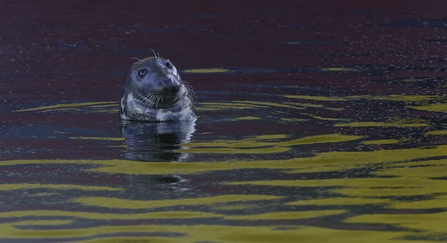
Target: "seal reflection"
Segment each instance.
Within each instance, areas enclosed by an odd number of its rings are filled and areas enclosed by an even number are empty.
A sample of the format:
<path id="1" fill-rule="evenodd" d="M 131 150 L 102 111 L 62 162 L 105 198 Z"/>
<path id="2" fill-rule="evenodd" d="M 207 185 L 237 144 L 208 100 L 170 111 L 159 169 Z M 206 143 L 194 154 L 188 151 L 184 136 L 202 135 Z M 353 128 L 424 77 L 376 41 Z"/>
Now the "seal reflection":
<path id="1" fill-rule="evenodd" d="M 189 142 L 195 130 L 195 118 L 194 120 L 184 121 L 162 122 L 144 122 L 121 120 L 121 129 L 122 135 L 125 139 L 126 149 L 122 156 L 126 159 L 133 160 L 153 162 L 170 161 L 181 161 L 186 160 L 189 156 L 189 154 L 181 152 L 176 152 L 176 150 L 183 148 L 182 144 Z"/>

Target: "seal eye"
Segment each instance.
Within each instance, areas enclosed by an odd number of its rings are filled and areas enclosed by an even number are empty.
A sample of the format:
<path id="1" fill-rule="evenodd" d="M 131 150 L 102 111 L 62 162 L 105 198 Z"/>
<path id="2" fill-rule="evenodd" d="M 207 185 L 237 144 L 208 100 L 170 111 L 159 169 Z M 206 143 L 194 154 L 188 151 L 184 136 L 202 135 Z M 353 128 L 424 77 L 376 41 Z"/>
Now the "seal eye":
<path id="1" fill-rule="evenodd" d="M 138 77 L 139 79 L 143 79 L 146 75 L 148 72 L 146 69 L 140 69 L 138 72 Z"/>
<path id="2" fill-rule="evenodd" d="M 166 62 L 165 66 L 170 69 L 174 69 L 172 68 L 174 67 L 172 63 L 168 61 L 169 62 Z"/>

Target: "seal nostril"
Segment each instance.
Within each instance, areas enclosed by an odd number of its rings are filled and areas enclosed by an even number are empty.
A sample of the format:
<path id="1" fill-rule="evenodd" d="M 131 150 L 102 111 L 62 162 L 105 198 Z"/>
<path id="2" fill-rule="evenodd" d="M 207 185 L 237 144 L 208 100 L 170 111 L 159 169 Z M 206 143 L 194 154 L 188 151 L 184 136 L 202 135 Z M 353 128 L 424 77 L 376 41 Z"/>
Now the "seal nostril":
<path id="1" fill-rule="evenodd" d="M 165 90 L 165 92 L 174 93 L 176 93 L 180 90 L 178 86 L 169 86 L 171 87 L 167 87 L 163 90 Z"/>

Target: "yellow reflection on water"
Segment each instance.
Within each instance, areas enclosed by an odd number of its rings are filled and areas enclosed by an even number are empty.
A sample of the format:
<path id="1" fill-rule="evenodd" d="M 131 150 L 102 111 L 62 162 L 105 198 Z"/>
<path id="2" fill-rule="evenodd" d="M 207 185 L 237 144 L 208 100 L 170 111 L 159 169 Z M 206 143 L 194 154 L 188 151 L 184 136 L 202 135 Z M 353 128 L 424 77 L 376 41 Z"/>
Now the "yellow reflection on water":
<path id="1" fill-rule="evenodd" d="M 127 220 L 152 219 L 179 219 L 202 218 L 222 218 L 223 215 L 212 213 L 203 212 L 185 211 L 166 211 L 143 213 L 110 213 L 88 212 L 60 211 L 62 210 L 27 210 L 21 211 L 0 212 L 0 218 L 14 218 L 18 219 L 26 217 L 53 217 L 51 218 L 59 217 L 80 218 L 85 219 L 108 220 Z M 45 220 L 44 223 L 48 224 L 53 221 Z M 56 222 L 59 220 L 53 220 Z"/>
<path id="2" fill-rule="evenodd" d="M 431 131 L 424 134 L 429 135 L 434 135 L 432 136 L 441 135 L 447 135 L 447 130 L 437 130 L 435 131 Z"/>
<path id="3" fill-rule="evenodd" d="M 444 196 L 436 196 L 432 198 L 428 199 L 415 200 L 411 201 L 397 201 L 390 205 L 391 208 L 400 209 L 440 209 L 447 210 L 447 195 L 442 195 Z"/>
<path id="4" fill-rule="evenodd" d="M 334 229 L 306 226 L 299 226 L 291 228 L 280 228 L 273 226 L 249 226 L 191 225 L 131 225 L 103 226 L 83 228 L 71 229 L 32 230 L 15 228 L 11 225 L 3 224 L 0 228 L 3 238 L 18 239 L 32 238 L 39 239 L 56 239 L 80 237 L 86 237 L 91 239 L 81 240 L 76 242 L 140 242 L 144 241 L 163 242 L 259 242 L 267 243 L 276 242 L 296 243 L 298 238 L 303 241 L 314 242 L 325 242 L 329 239 L 333 242 L 339 243 L 352 242 L 402 242 L 395 237 L 403 237 L 405 233 L 394 231 L 385 231 L 378 234 L 374 231 Z M 142 237 L 124 237 L 116 236 L 122 233 L 142 233 Z M 144 233 L 158 233 L 158 235 L 166 234 L 166 236 L 144 236 Z M 174 236 L 169 236 L 169 233 L 178 233 Z M 98 237 L 94 239 L 90 238 Z"/>
<path id="5" fill-rule="evenodd" d="M 438 100 L 442 99 L 438 96 L 432 95 L 412 95 L 402 94 L 400 95 L 378 95 L 374 96 L 370 95 L 365 95 L 343 96 L 321 96 L 299 95 L 284 95 L 284 97 L 294 99 L 310 100 L 317 101 L 327 101 L 325 102 L 333 101 L 337 101 L 341 102 L 345 101 L 362 100 L 360 99 L 371 100 L 397 101 L 406 102 L 425 102 L 434 100 Z"/>
<path id="6" fill-rule="evenodd" d="M 328 134 L 324 135 L 319 135 L 290 140 L 269 140 L 273 137 L 259 136 L 236 140 L 221 140 L 209 141 L 201 143 L 196 142 L 185 144 L 189 149 L 181 149 L 176 151 L 182 152 L 195 153 L 236 153 L 253 154 L 276 153 L 284 152 L 289 150 L 291 146 L 316 144 L 321 143 L 338 143 L 362 139 L 365 137 L 337 134 Z"/>
<path id="7" fill-rule="evenodd" d="M 0 166 L 36 164 L 66 164 L 89 165 L 94 167 L 84 169 L 85 171 L 107 173 L 142 174 L 150 175 L 171 174 L 186 174 L 225 170 L 248 169 L 262 168 L 267 169 L 279 169 L 289 173 L 302 172 L 320 172 L 344 170 L 355 168 L 359 168 L 375 164 L 403 162 L 414 160 L 434 158 L 443 156 L 447 156 L 447 145 L 440 145 L 442 146 L 404 149 L 382 150 L 377 150 L 362 152 L 338 152 L 340 151 L 318 153 L 314 156 L 281 160 L 236 160 L 220 162 L 173 162 L 169 163 L 161 162 L 150 162 L 152 163 L 126 160 L 52 160 L 19 160 L 1 161 Z"/>
<path id="8" fill-rule="evenodd" d="M 88 140 L 96 140 L 113 141 L 122 141 L 126 140 L 122 137 L 68 137 L 71 139 Z"/>
<path id="9" fill-rule="evenodd" d="M 427 105 L 415 106 L 411 106 L 409 107 L 418 110 L 428 111 L 435 112 L 447 112 L 447 104 L 442 104 L 439 103 L 435 104 Z"/>
<path id="10" fill-rule="evenodd" d="M 99 191 L 103 190 L 108 191 L 119 191 L 123 189 L 115 187 L 99 186 L 87 186 L 83 185 L 67 184 L 38 184 L 24 183 L 22 184 L 0 184 L 0 191 L 18 190 L 37 189 L 65 190 L 70 189 L 89 191 Z"/>
<path id="11" fill-rule="evenodd" d="M 346 222 L 353 223 L 373 223 L 388 224 L 407 228 L 413 230 L 420 231 L 424 231 L 434 233 L 447 233 L 447 226 L 445 223 L 447 216 L 447 212 L 442 212 L 440 213 L 429 213 L 407 214 L 403 213 L 395 214 L 369 214 L 357 216 L 352 217 L 346 220 Z"/>
<path id="12" fill-rule="evenodd" d="M 345 188 L 330 190 L 333 192 L 341 194 L 348 196 L 359 197 L 390 197 L 407 196 L 430 195 L 432 194 L 446 192 L 447 188 L 445 183 L 442 187 L 436 188 L 428 187 L 430 186 L 424 187 L 411 187 L 395 188 L 391 187 L 377 188 Z"/>
<path id="13" fill-rule="evenodd" d="M 376 198 L 351 197 L 332 197 L 332 198 L 310 199 L 304 200 L 300 200 L 287 203 L 286 205 L 297 206 L 301 205 L 328 206 L 341 206 L 360 205 L 365 206 L 363 205 L 376 204 L 391 204 L 392 200 L 388 199 Z"/>
<path id="14" fill-rule="evenodd" d="M 447 177 L 447 159 L 441 159 L 436 161 L 423 161 L 418 163 L 408 162 L 410 163 L 399 164 L 395 166 L 391 167 L 386 170 L 374 172 L 378 175 L 393 176 L 397 176 L 415 179 L 420 178 L 440 178 Z M 432 180 L 441 184 L 446 180 Z"/>
<path id="15" fill-rule="evenodd" d="M 69 224 L 73 223 L 73 220 L 22 220 L 24 221 L 20 221 L 11 223 L 11 225 L 16 226 L 36 226 L 55 225 L 60 225 Z M 29 213 L 28 215 L 25 216 L 29 216 Z M 36 215 L 31 215 L 34 216 Z"/>
<path id="16" fill-rule="evenodd" d="M 336 124 L 333 126 L 338 127 L 399 127 L 403 128 L 420 127 L 426 127 L 430 126 L 430 124 L 422 122 L 418 122 L 406 121 L 400 120 L 402 121 L 390 122 L 358 122 L 342 123 Z"/>
<path id="17" fill-rule="evenodd" d="M 347 99 L 342 97 L 326 96 L 318 96 L 300 95 L 284 95 L 284 97 L 294 99 L 312 100 L 317 101 L 346 101 Z"/>
<path id="18" fill-rule="evenodd" d="M 321 68 L 321 71 L 326 72 L 357 72 L 362 70 L 354 68 L 337 67 L 329 67 L 327 68 Z"/>
<path id="19" fill-rule="evenodd" d="M 255 120 L 259 120 L 262 118 L 251 116 L 243 116 L 245 117 L 240 117 L 232 120 L 237 121 L 242 121 L 246 120 L 250 121 Z"/>
<path id="20" fill-rule="evenodd" d="M 99 112 L 116 113 L 118 110 L 118 103 L 116 102 L 85 102 L 81 103 L 72 103 L 52 105 L 38 107 L 34 108 L 21 109 L 14 111 L 17 112 L 26 112 L 35 111 L 39 112 L 60 111 L 83 111 L 82 109 L 88 108 L 92 110 L 94 112 Z"/>
<path id="21" fill-rule="evenodd" d="M 157 208 L 164 207 L 169 207 L 181 205 L 197 205 L 219 203 L 223 203 L 243 201 L 273 200 L 283 198 L 278 196 L 258 195 L 223 195 L 219 196 L 194 198 L 187 198 L 171 200 L 131 200 L 115 198 L 101 197 L 91 197 L 79 198 L 72 200 L 75 202 L 80 203 L 84 205 L 114 208 L 139 209 Z"/>
<path id="22" fill-rule="evenodd" d="M 226 73 L 231 71 L 229 69 L 219 68 L 209 68 L 207 69 L 189 69 L 183 70 L 183 72 L 188 73 L 202 73 L 200 74 L 209 73 Z"/>
<path id="23" fill-rule="evenodd" d="M 363 141 L 362 144 L 369 145 L 377 145 L 394 144 L 398 144 L 400 141 L 396 139 L 382 139 L 378 140 L 375 140 Z"/>
<path id="24" fill-rule="evenodd" d="M 244 171 L 269 170 L 286 176 L 268 178 L 244 177 L 239 181 L 213 181 L 213 185 L 225 187 L 229 191 L 202 196 L 184 193 L 175 199 L 148 200 L 125 198 L 126 182 L 119 187 L 69 184 L 21 183 L 0 184 L 0 191 L 8 193 L 28 193 L 29 197 L 41 195 L 41 199 L 60 196 L 60 190 L 77 190 L 67 196 L 66 203 L 77 208 L 78 212 L 66 210 L 32 210 L 0 212 L 0 218 L 11 220 L 0 225 L 2 237 L 13 239 L 33 238 L 58 240 L 68 238 L 81 242 L 138 242 L 144 241 L 167 242 L 293 242 L 299 240 L 305 242 L 360 242 L 424 242 L 435 234 L 441 235 L 438 241 L 445 239 L 445 222 L 447 207 L 447 145 L 439 145 L 403 147 L 406 131 L 421 132 L 424 138 L 442 139 L 447 132 L 433 125 L 431 118 L 414 118 L 387 116 L 379 120 L 360 119 L 356 116 L 344 117 L 342 113 L 351 101 L 400 102 L 402 109 L 435 112 L 447 112 L 443 99 L 437 96 L 397 94 L 393 95 L 324 96 L 288 95 L 281 97 L 287 101 L 255 101 L 205 102 L 197 104 L 197 109 L 202 112 L 227 110 L 242 113 L 227 121 L 241 124 L 251 121 L 264 122 L 265 117 L 242 112 L 249 109 L 262 109 L 276 116 L 272 120 L 285 123 L 309 122 L 314 119 L 325 124 L 324 134 L 306 136 L 302 134 L 265 134 L 234 139 L 223 137 L 205 141 L 194 140 L 175 151 L 199 155 L 206 154 L 235 156 L 232 160 L 173 162 L 143 162 L 120 159 L 100 160 L 54 160 L 46 159 L 1 161 L 0 166 L 6 169 L 10 166 L 77 165 L 82 173 L 114 174 L 119 176 L 138 175 L 185 175 L 206 177 L 214 172 L 225 173 Z M 117 102 L 86 102 L 82 103 L 64 104 L 17 110 L 16 112 L 47 112 L 51 111 L 105 113 L 117 112 Z M 373 130 L 398 128 L 404 135 L 377 139 L 372 132 L 362 134 L 362 128 Z M 123 138 L 78 136 L 70 136 L 70 139 L 91 140 L 123 141 Z M 213 221 L 217 225 L 187 224 L 191 218 Z M 80 219 L 93 222 L 80 228 L 69 228 L 70 224 Z M 358 71 L 350 68 L 334 67 L 322 69 L 328 72 Z M 197 73 L 229 72 L 225 69 L 188 70 Z M 292 153 L 309 145 L 314 149 L 302 156 Z M 319 226 L 305 226 L 305 222 L 325 222 Z M 121 237 L 119 234 L 142 234 L 142 237 Z M 233 155 L 255 155 L 245 160 Z M 284 159 L 278 158 L 281 153 L 294 154 Z M 294 190 L 308 192 L 297 197 Z M 166 223 L 162 220 L 176 220 L 176 224 Z M 108 226 L 102 221 L 113 222 L 113 226 Z M 247 225 L 263 222 L 263 226 Z M 319 145 L 330 149 L 319 150 Z M 282 189 L 291 195 L 282 195 Z M 240 188 L 244 188 L 242 193 L 236 193 Z M 336 217 L 341 221 L 330 221 Z M 187 206 L 195 209 L 184 210 Z M 155 236 L 145 236 L 149 232 Z M 296 112 L 296 118 L 290 111 Z"/>
<path id="25" fill-rule="evenodd" d="M 360 178 L 350 179 L 346 178 L 338 179 L 329 179 L 297 180 L 275 180 L 255 181 L 233 182 L 229 182 L 225 184 L 234 185 L 261 185 L 276 186 L 299 187 L 341 187 L 358 188 L 359 190 L 366 191 L 366 189 L 375 189 L 378 187 L 382 187 L 387 190 L 397 188 L 413 188 L 420 187 L 421 183 L 426 183 L 426 181 L 419 179 L 411 179 L 399 177 L 394 177 L 390 178 Z M 440 186 L 447 186 L 447 181 L 446 183 L 438 184 Z M 342 189 L 333 189 L 338 191 Z"/>
<path id="26" fill-rule="evenodd" d="M 235 220 L 271 220 L 294 219 L 298 219 L 313 218 L 329 216 L 341 214 L 349 212 L 346 210 L 306 210 L 308 211 L 294 212 L 276 212 L 259 214 L 247 215 L 239 215 L 225 216 L 224 219 Z"/>

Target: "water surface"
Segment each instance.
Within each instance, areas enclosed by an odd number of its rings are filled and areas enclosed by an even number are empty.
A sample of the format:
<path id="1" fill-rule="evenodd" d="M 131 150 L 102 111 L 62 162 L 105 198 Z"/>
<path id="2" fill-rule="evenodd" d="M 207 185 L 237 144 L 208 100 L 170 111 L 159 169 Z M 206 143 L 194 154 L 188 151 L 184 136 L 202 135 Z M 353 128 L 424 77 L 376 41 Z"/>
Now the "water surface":
<path id="1" fill-rule="evenodd" d="M 406 1 L 257 1 L 252 3 L 236 1 L 197 1 L 190 4 L 116 0 L 105 2 L 74 1 L 2 2 L 0 40 L 1 96 L 0 177 L 0 237 L 2 242 L 393 242 L 443 242 L 447 240 L 445 221 L 447 214 L 447 160 L 445 47 L 447 30 L 447 20 L 443 1 L 413 3 Z M 151 48 L 170 59 L 180 71 L 181 76 L 194 87 L 198 119 L 194 122 L 155 123 L 119 123 L 118 104 L 125 75 L 134 57 L 141 58 L 152 55 Z"/>

